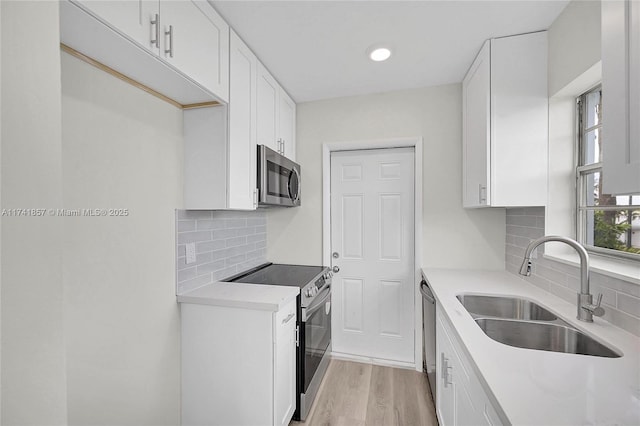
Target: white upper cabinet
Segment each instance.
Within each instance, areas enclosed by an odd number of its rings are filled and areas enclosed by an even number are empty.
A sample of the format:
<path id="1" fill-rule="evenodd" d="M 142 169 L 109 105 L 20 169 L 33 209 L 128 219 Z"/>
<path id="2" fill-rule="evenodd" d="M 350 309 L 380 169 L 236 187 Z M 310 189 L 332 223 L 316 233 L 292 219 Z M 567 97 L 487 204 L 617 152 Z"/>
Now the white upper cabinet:
<path id="1" fill-rule="evenodd" d="M 258 67 L 257 86 L 257 144 L 269 147 L 275 151 L 279 151 L 277 144 L 278 135 L 277 130 L 277 118 L 279 85 L 266 68 L 260 63 Z"/>
<path id="2" fill-rule="evenodd" d="M 161 47 L 161 56 L 170 64 L 219 97 L 223 101 L 229 101 L 229 27 L 226 23 L 205 0 L 176 1 L 160 1 Z"/>
<path id="3" fill-rule="evenodd" d="M 295 160 L 295 135 L 296 105 L 290 97 L 281 89 L 279 99 L 279 118 L 278 122 L 279 130 L 279 136 L 282 153 L 289 159 Z"/>
<path id="4" fill-rule="evenodd" d="M 605 177 L 603 184 L 604 192 L 612 194 L 640 194 L 640 1 L 612 0 L 602 2 L 602 70 L 603 80 L 602 84 L 603 96 L 603 173 Z"/>
<path id="5" fill-rule="evenodd" d="M 486 42 L 470 68 L 463 82 L 463 206 L 468 208 L 481 207 L 541 206 L 546 204 L 547 196 L 548 109 L 547 94 L 547 38 L 546 31 L 528 34 L 492 39 Z"/>
<path id="6" fill-rule="evenodd" d="M 490 145 L 490 41 L 486 41 L 463 82 L 463 139 L 464 207 L 470 207 L 488 205 L 488 196 Z"/>
<path id="7" fill-rule="evenodd" d="M 214 101 L 228 102 L 229 66 L 229 27 L 210 5 L 204 0 L 167 1 L 127 0 L 114 1 L 64 0 L 60 2 L 60 30 L 61 42 L 84 55 L 113 69 L 182 105 Z"/>
<path id="8" fill-rule="evenodd" d="M 290 159 L 295 161 L 295 131 L 296 105 L 263 65 L 259 63 L 258 72 L 257 95 L 257 143 L 266 146 Z"/>
<path id="9" fill-rule="evenodd" d="M 134 41 L 157 53 L 159 52 L 159 44 L 155 43 L 155 38 L 150 37 L 152 30 L 155 32 L 156 19 L 159 18 L 159 4 L 158 0 L 139 0 L 135 1 L 129 0 L 76 0 L 82 6 L 111 25 L 116 29 L 129 37 Z"/>
<path id="10" fill-rule="evenodd" d="M 184 209 L 193 210 L 202 210 L 225 209 L 229 208 L 229 183 L 230 177 L 228 160 L 230 151 L 228 132 L 228 106 L 214 106 L 212 107 L 188 109 L 183 111 L 184 161 Z"/>
<path id="11" fill-rule="evenodd" d="M 256 57 L 235 33 L 231 30 L 230 39 L 230 98 L 229 109 L 228 196 L 228 207 L 235 209 L 255 209 L 257 201 L 257 171 L 256 114 L 257 74 L 258 62 Z"/>
<path id="12" fill-rule="evenodd" d="M 256 103 L 258 59 L 235 33 L 231 30 L 229 47 L 230 55 L 230 93 L 228 105 L 184 110 L 184 209 L 227 209 L 252 210 L 257 208 L 257 184 Z"/>

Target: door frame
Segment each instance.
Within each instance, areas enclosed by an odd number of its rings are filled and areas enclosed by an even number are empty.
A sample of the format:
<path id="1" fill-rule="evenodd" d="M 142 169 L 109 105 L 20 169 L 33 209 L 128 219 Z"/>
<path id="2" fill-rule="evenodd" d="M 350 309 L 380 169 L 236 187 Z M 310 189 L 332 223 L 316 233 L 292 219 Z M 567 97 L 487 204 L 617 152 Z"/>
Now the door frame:
<path id="1" fill-rule="evenodd" d="M 422 247 L 422 181 L 422 170 L 423 156 L 422 151 L 423 137 L 407 137 L 393 139 L 328 142 L 322 144 L 322 256 L 324 265 L 331 265 L 331 198 L 330 194 L 331 180 L 331 153 L 341 151 L 361 151 L 375 149 L 402 148 L 414 148 L 414 273 L 414 365 L 407 363 L 394 363 L 366 358 L 353 358 L 360 361 L 413 368 L 417 371 L 422 371 L 422 297 L 419 291 L 419 283 L 421 279 Z"/>

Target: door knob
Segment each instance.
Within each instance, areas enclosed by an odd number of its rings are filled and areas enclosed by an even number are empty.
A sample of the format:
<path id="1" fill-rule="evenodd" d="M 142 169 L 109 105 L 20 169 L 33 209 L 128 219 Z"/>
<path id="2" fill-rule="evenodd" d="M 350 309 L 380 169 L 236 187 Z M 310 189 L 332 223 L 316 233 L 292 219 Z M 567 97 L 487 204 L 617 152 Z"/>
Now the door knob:
<path id="1" fill-rule="evenodd" d="M 338 273 L 340 270 L 341 269 L 337 266 L 334 266 L 332 269 L 332 270 L 334 273 Z"/>

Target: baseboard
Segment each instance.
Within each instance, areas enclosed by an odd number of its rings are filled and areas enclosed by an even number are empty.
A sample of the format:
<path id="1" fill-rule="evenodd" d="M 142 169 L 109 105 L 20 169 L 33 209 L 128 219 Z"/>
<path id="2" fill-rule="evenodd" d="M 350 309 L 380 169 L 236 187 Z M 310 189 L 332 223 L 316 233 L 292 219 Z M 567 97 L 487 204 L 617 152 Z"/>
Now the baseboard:
<path id="1" fill-rule="evenodd" d="M 358 362 L 368 364 L 400 368 L 416 370 L 416 366 L 415 363 L 398 361 L 376 358 L 368 357 L 357 355 L 343 353 L 332 351 L 331 356 L 332 359 L 344 360 Z"/>

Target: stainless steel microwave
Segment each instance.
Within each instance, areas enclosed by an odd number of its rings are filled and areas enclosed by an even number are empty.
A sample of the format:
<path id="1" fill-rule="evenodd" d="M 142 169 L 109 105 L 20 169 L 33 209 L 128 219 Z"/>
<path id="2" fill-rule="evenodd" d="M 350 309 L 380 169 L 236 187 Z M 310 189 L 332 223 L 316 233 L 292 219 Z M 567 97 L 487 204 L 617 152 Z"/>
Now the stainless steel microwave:
<path id="1" fill-rule="evenodd" d="M 293 207 L 301 205 L 300 196 L 301 187 L 300 176 L 301 170 L 300 165 L 294 162 L 273 150 L 263 145 L 258 145 L 257 150 L 258 168 L 257 184 L 258 182 L 258 199 L 260 207 L 276 206 Z"/>

